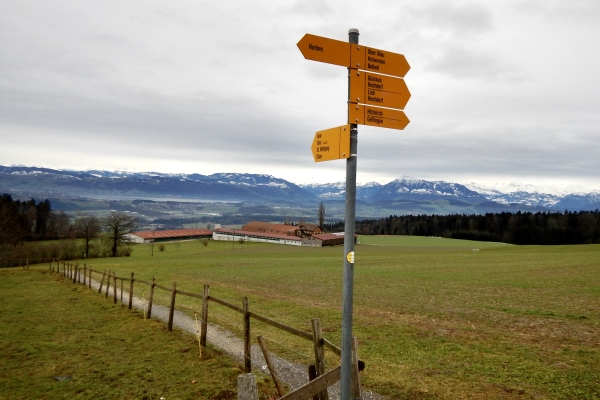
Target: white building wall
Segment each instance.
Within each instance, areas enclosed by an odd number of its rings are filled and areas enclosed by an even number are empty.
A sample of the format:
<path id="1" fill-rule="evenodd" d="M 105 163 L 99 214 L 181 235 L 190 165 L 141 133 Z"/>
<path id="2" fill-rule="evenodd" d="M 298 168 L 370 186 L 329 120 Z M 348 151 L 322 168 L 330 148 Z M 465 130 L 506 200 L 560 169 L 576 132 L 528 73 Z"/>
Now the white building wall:
<path id="1" fill-rule="evenodd" d="M 124 237 L 126 241 L 136 243 L 145 243 L 143 238 L 132 234 L 126 234 Z"/>
<path id="2" fill-rule="evenodd" d="M 300 240 L 291 240 L 281 239 L 262 237 L 255 237 L 244 235 L 238 234 L 234 235 L 223 233 L 213 232 L 213 240 L 224 241 L 232 241 L 232 236 L 235 241 L 239 241 L 240 238 L 248 242 L 272 243 L 273 244 L 282 244 L 300 246 L 303 244 Z"/>

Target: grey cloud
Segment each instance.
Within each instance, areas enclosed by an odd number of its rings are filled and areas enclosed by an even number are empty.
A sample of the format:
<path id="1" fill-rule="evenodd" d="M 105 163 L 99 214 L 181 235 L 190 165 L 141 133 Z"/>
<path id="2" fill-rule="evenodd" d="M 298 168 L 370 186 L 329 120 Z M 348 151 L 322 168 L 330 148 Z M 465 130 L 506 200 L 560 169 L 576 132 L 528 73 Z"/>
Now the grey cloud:
<path id="1" fill-rule="evenodd" d="M 600 3 L 596 0 L 578 0 L 574 2 L 567 2 L 560 0 L 546 0 L 542 2 L 534 0 L 525 0 L 517 2 L 511 6 L 516 12 L 524 12 L 541 18 L 574 22 L 579 24 L 584 23 L 590 23 L 597 25 L 600 15 Z"/>
<path id="2" fill-rule="evenodd" d="M 442 50 L 441 54 L 431 60 L 424 68 L 427 71 L 432 71 L 463 79 L 468 78 L 477 78 L 491 80 L 508 80 L 512 82 L 519 82 L 530 79 L 528 75 L 514 67 L 503 62 L 494 54 L 475 49 L 468 49 L 462 46 L 447 46 Z"/>
<path id="3" fill-rule="evenodd" d="M 326 1 L 322 0 L 301 0 L 295 2 L 289 6 L 289 11 L 293 13 L 308 15 L 315 17 L 324 17 L 332 13 L 332 8 L 328 5 Z"/>
<path id="4" fill-rule="evenodd" d="M 422 29 L 427 30 L 437 30 L 440 34 L 463 37 L 467 35 L 480 34 L 493 30 L 494 26 L 494 22 L 492 14 L 488 8 L 480 3 L 468 1 L 462 2 L 439 1 L 432 4 L 428 1 L 423 8 L 414 10 L 427 25 L 423 26 Z"/>
<path id="5" fill-rule="evenodd" d="M 592 137 L 578 137 L 569 139 L 562 134 L 563 130 L 551 130 L 522 126 L 516 126 L 510 130 L 489 128 L 467 133 L 463 132 L 449 131 L 438 134 L 430 132 L 422 132 L 404 136 L 396 145 L 388 142 L 386 146 L 379 146 L 377 140 L 359 140 L 359 164 L 364 171 L 374 172 L 381 167 L 380 160 L 386 160 L 386 173 L 394 171 L 396 175 L 431 176 L 438 174 L 460 175 L 479 174 L 501 180 L 503 176 L 513 176 L 566 177 L 596 179 L 596 171 L 600 170 L 600 159 L 595 155 L 600 153 L 600 144 Z"/>

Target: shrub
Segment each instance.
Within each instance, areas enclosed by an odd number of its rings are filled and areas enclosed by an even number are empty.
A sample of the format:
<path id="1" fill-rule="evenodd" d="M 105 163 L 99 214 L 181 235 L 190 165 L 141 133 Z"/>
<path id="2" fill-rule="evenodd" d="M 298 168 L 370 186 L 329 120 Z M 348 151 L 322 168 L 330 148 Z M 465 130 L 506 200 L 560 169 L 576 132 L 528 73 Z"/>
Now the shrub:
<path id="1" fill-rule="evenodd" d="M 128 246 L 123 246 L 125 247 L 120 247 L 118 250 L 118 256 L 123 256 L 128 257 L 132 254 L 133 250 L 132 248 Z"/>

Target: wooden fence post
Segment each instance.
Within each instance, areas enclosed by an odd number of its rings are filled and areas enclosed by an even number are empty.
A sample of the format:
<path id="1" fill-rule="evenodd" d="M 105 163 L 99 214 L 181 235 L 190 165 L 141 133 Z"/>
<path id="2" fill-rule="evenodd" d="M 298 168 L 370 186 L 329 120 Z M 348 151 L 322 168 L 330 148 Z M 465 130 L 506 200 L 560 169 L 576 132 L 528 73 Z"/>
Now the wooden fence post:
<path id="1" fill-rule="evenodd" d="M 87 267 L 85 263 L 83 269 L 84 269 L 83 276 L 83 285 L 86 286 L 87 272 Z"/>
<path id="2" fill-rule="evenodd" d="M 168 324 L 168 329 L 171 333 L 172 329 L 174 313 L 175 300 L 176 296 L 176 282 L 173 282 L 172 287 L 171 301 L 170 306 Z"/>
<path id="3" fill-rule="evenodd" d="M 269 353 L 263 340 L 262 335 L 258 335 L 257 339 L 270 372 L 279 395 L 281 398 L 284 394 L 283 389 L 280 383 Z"/>
<path id="4" fill-rule="evenodd" d="M 310 364 L 308 367 L 309 382 L 311 382 L 317 378 L 317 372 L 316 368 L 314 364 Z M 318 393 L 314 395 L 313 394 L 312 400 L 319 400 L 319 393 Z"/>
<path id="5" fill-rule="evenodd" d="M 258 394 L 256 380 L 256 378 L 253 374 L 248 373 L 244 374 L 238 375 L 238 400 L 258 400 Z"/>
<path id="6" fill-rule="evenodd" d="M 121 278 L 121 284 L 120 301 L 122 305 L 123 302 L 123 292 L 124 278 Z"/>
<path id="7" fill-rule="evenodd" d="M 78 264 L 76 264 L 73 269 L 73 284 L 75 284 L 77 280 L 77 274 Z"/>
<path id="8" fill-rule="evenodd" d="M 359 363 L 358 346 L 358 342 L 356 337 L 353 337 L 352 360 L 352 375 L 351 394 L 353 399 L 362 399 L 362 389 L 360 379 L 358 363 Z"/>
<path id="9" fill-rule="evenodd" d="M 89 276 L 88 285 L 89 289 L 91 289 L 92 283 L 92 268 L 90 265 Z"/>
<path id="10" fill-rule="evenodd" d="M 129 300 L 128 309 L 132 309 L 133 297 L 134 278 L 134 274 L 132 271 L 131 276 L 130 285 Z"/>
<path id="11" fill-rule="evenodd" d="M 101 279 L 98 291 L 99 295 L 100 294 L 102 290 L 104 280 L 106 273 L 106 269 L 105 269 Z"/>
<path id="12" fill-rule="evenodd" d="M 314 349 L 315 359 L 315 365 L 317 377 L 325 374 L 324 342 L 322 335 L 322 330 L 320 322 L 320 319 L 316 318 L 311 320 L 311 324 L 312 328 Z M 327 388 L 319 394 L 319 400 L 329 400 Z"/>
<path id="13" fill-rule="evenodd" d="M 151 318 L 151 314 L 153 301 L 153 296 L 155 284 L 155 276 L 153 276 L 152 279 L 152 283 L 150 287 L 150 293 L 149 297 L 147 313 L 146 318 L 149 319 Z"/>
<path id="14" fill-rule="evenodd" d="M 116 304 L 117 302 L 117 279 L 116 274 L 113 270 L 113 284 L 114 282 L 113 291 L 113 303 Z"/>
<path id="15" fill-rule="evenodd" d="M 248 298 L 244 296 L 243 301 L 243 319 L 244 341 L 244 373 L 248 374 L 252 372 L 251 357 L 250 328 L 250 323 L 249 302 Z"/>
<path id="16" fill-rule="evenodd" d="M 203 299 L 202 308 L 201 333 L 201 337 L 200 342 L 201 346 L 206 347 L 207 335 L 208 308 L 209 290 L 209 285 L 204 285 Z"/>
<path id="17" fill-rule="evenodd" d="M 105 298 L 109 298 L 108 297 L 110 286 L 111 275 L 110 277 L 111 272 L 110 269 L 107 276 L 107 282 L 105 294 Z"/>

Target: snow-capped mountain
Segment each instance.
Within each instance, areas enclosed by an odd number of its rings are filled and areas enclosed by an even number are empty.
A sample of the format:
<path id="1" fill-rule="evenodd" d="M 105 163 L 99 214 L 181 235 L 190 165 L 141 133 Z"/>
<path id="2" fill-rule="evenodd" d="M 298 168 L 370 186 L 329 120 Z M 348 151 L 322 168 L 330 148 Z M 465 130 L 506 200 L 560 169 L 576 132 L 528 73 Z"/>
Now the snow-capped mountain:
<path id="1" fill-rule="evenodd" d="M 295 184 L 269 175 L 259 174 L 220 173 L 210 175 L 194 174 L 170 174 L 150 172 L 102 171 L 97 170 L 85 171 L 56 170 L 47 168 L 27 167 L 10 167 L 0 166 L 0 192 L 13 193 L 41 196 L 70 195 L 85 197 L 105 196 L 116 197 L 165 198 L 191 198 L 207 200 L 230 200 L 234 201 L 247 200 L 258 201 L 281 200 L 317 200 L 314 196 Z"/>
<path id="2" fill-rule="evenodd" d="M 482 194 L 493 193 L 491 192 L 508 194 L 518 192 L 533 193 L 542 193 L 559 197 L 571 194 L 591 193 L 597 191 L 596 190 L 579 185 L 560 186 L 550 185 L 534 185 L 526 183 L 513 182 L 507 183 L 490 183 L 484 184 L 473 182 L 464 185 L 467 187 Z"/>
<path id="3" fill-rule="evenodd" d="M 481 194 L 471 190 L 464 186 L 456 183 L 450 183 L 442 181 L 427 181 L 405 176 L 382 186 L 379 191 L 375 194 L 375 200 L 394 200 L 403 199 L 420 200 L 447 199 L 451 199 L 463 201 L 470 203 L 481 202 L 487 200 Z"/>
<path id="4" fill-rule="evenodd" d="M 138 172 L 93 170 L 85 171 L 58 170 L 46 168 L 15 166 L 8 167 L 0 166 L 0 193 L 11 193 L 26 196 L 69 196 L 92 197 L 100 196 L 136 198 L 181 198 L 206 200 L 253 201 L 287 201 L 297 203 L 316 201 L 340 201 L 345 199 L 345 182 L 310 184 L 297 184 L 265 174 L 219 173 L 209 175 L 195 174 L 171 174 L 155 172 Z M 428 212 L 449 213 L 456 212 L 477 213 L 524 210 L 531 211 L 572 211 L 600 209 L 600 191 L 577 187 L 566 188 L 542 187 L 521 184 L 485 185 L 473 183 L 465 185 L 442 181 L 428 181 L 405 176 L 385 184 L 374 182 L 357 185 L 357 200 L 367 203 L 377 203 L 390 209 L 399 202 L 411 202 L 416 204 L 437 203 L 433 208 L 420 207 L 418 212 Z"/>
<path id="5" fill-rule="evenodd" d="M 481 194 L 489 200 L 503 204 L 521 204 L 536 207 L 542 207 L 557 210 L 594 210 L 600 208 L 600 191 L 594 190 L 580 186 L 557 187 L 557 186 L 540 186 L 528 184 L 511 183 L 507 184 L 486 184 L 470 183 L 465 186 Z"/>
<path id="6" fill-rule="evenodd" d="M 427 181 L 405 176 L 383 185 L 376 182 L 372 182 L 357 185 L 357 200 L 362 200 L 371 202 L 378 201 L 407 200 L 428 200 L 451 199 L 465 201 L 469 203 L 480 202 L 487 200 L 478 193 L 469 189 L 464 186 L 459 184 L 440 181 Z M 343 199 L 345 195 L 345 182 L 338 182 L 327 184 L 316 184 L 300 185 L 305 189 L 322 199 Z"/>
<path id="7" fill-rule="evenodd" d="M 304 184 L 300 186 L 306 190 L 324 200 L 341 200 L 345 199 L 345 182 L 335 182 L 337 183 L 313 184 Z M 381 189 L 382 185 L 376 182 L 367 182 L 369 183 L 357 185 L 356 192 L 356 196 L 357 200 L 371 201 L 374 195 Z"/>
<path id="8" fill-rule="evenodd" d="M 491 202 L 506 206 L 510 205 L 525 206 L 530 210 L 553 210 L 563 211 L 567 209 L 572 211 L 579 210 L 591 210 L 600 209 L 600 191 L 595 191 L 579 186 L 573 186 L 565 188 L 512 183 L 513 184 L 485 185 L 474 183 L 464 185 L 440 181 L 428 181 L 405 176 L 383 185 L 375 182 L 357 185 L 357 200 L 362 200 L 370 202 L 402 200 L 427 201 L 446 199 L 472 204 Z M 300 186 L 323 200 L 338 199 L 343 199 L 345 195 L 345 183 L 341 182 L 320 184 L 305 184 Z"/>

